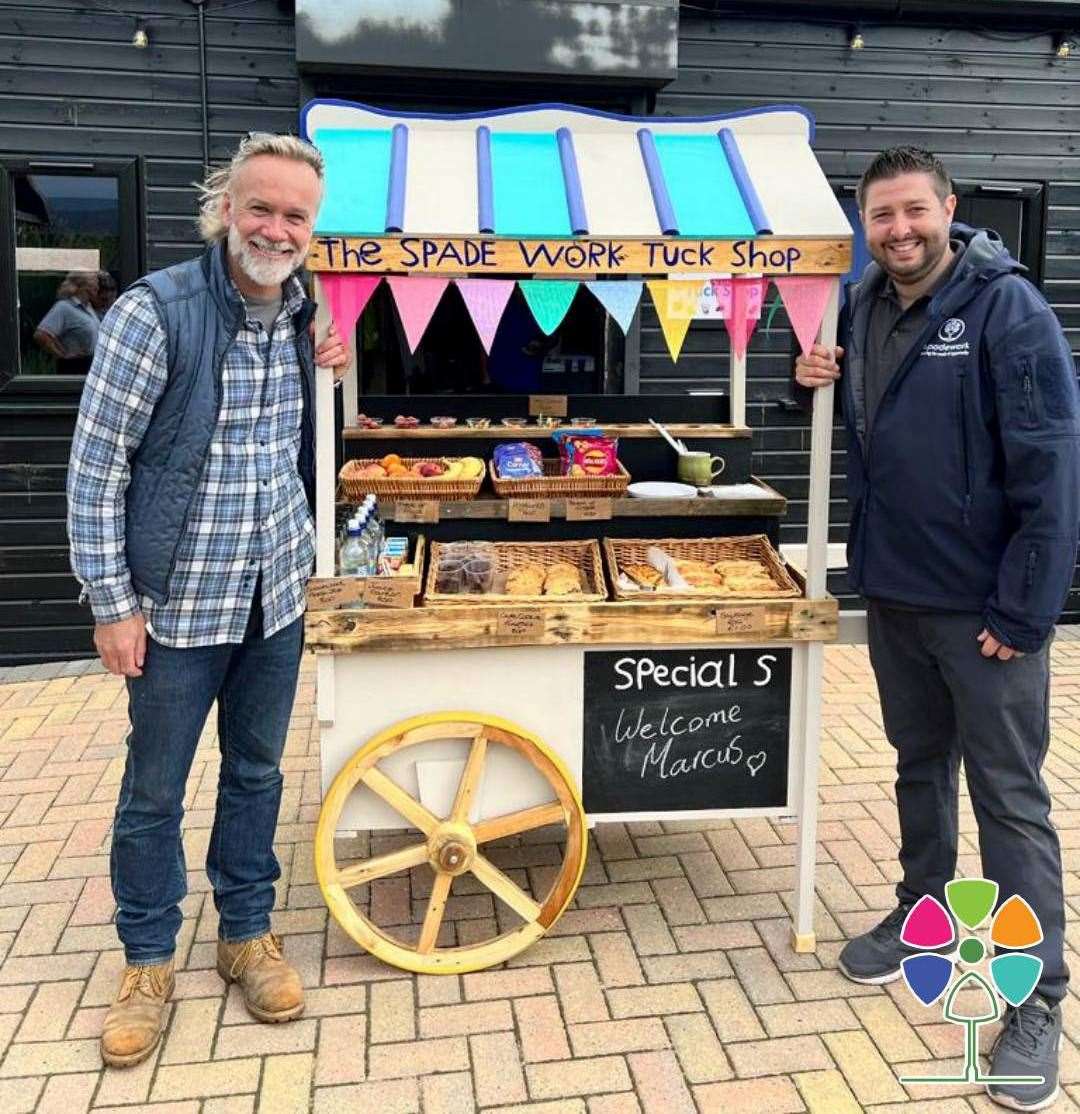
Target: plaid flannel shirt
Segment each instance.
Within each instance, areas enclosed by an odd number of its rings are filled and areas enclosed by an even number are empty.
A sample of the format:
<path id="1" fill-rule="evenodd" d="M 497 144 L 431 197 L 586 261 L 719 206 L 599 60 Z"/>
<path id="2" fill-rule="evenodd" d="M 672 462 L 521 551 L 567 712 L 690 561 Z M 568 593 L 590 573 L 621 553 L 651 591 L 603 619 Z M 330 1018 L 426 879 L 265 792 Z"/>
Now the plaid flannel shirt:
<path id="1" fill-rule="evenodd" d="M 167 342 L 150 291 L 140 287 L 121 295 L 102 324 L 95 355 L 82 397 L 69 468 L 68 519 L 72 566 L 98 623 L 114 622 L 143 612 L 152 637 L 170 647 L 189 647 L 242 642 L 257 580 L 260 576 L 264 633 L 268 637 L 293 621 L 305 610 L 305 585 L 314 561 L 314 528 L 298 468 L 302 393 L 292 317 L 305 296 L 295 276 L 286 285 L 283 305 L 269 337 L 261 324 L 248 318 L 224 360 L 220 414 L 170 576 L 167 603 L 159 604 L 135 592 L 125 558 L 125 495 L 130 477 L 129 465 L 167 383 Z"/>

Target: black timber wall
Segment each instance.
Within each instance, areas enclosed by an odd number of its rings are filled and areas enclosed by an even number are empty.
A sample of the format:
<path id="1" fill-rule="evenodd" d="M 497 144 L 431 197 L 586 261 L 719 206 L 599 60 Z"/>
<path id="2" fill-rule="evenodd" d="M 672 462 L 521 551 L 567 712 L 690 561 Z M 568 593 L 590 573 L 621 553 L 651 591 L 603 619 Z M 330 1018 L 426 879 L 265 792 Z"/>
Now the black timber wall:
<path id="1" fill-rule="evenodd" d="M 1046 230 L 1042 288 L 1067 331 L 1074 353 L 1080 351 L 1080 63 L 1055 59 L 1050 34 L 1028 37 L 999 30 L 991 37 L 964 30 L 897 25 L 868 28 L 865 50 L 850 51 L 847 28 L 817 23 L 723 18 L 699 14 L 682 8 L 678 79 L 658 94 L 655 113 L 677 115 L 716 113 L 781 102 L 802 104 L 817 117 L 815 152 L 831 180 L 856 179 L 874 153 L 889 144 L 914 143 L 933 148 L 958 179 L 1042 182 L 1046 187 Z M 805 540 L 809 431 L 805 415 L 784 405 L 790 394 L 791 339 L 781 310 L 768 334 L 759 330 L 751 341 L 748 365 L 748 417 L 755 430 L 754 470 L 792 500 L 781 532 L 785 541 Z M 723 325 L 694 324 L 679 362 L 672 364 L 647 298 L 642 337 L 641 392 L 723 388 L 726 384 L 727 342 Z M 843 430 L 835 433 L 830 535 L 833 541 L 845 541 L 848 509 L 844 498 Z M 1080 622 L 1080 573 L 1067 604 L 1066 619 Z M 838 594 L 845 591 L 841 574 L 829 581 Z"/>
<path id="2" fill-rule="evenodd" d="M 132 156 L 142 158 L 146 216 L 145 265 L 151 270 L 188 257 L 200 250 L 194 226 L 195 192 L 190 184 L 203 176 L 198 37 L 195 9 L 183 0 L 82 0 L 78 4 L 37 0 L 0 0 L 0 152 L 74 159 Z M 92 653 L 89 610 L 77 604 L 78 588 L 68 569 L 64 489 L 67 459 L 78 400 L 78 389 L 27 378 L 0 389 L 0 665 L 85 656 Z M 211 160 L 224 159 L 247 129 L 295 130 L 299 96 L 294 55 L 292 15 L 274 0 L 252 0 L 244 5 L 208 3 L 206 20 Z M 137 16 L 150 35 L 149 49 L 139 50 L 130 44 Z"/>

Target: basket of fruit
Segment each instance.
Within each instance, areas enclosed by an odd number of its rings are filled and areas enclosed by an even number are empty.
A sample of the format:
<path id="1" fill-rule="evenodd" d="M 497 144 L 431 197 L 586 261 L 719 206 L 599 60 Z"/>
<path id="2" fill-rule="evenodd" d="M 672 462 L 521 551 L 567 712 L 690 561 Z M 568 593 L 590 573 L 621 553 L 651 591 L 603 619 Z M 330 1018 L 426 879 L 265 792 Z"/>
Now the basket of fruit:
<path id="1" fill-rule="evenodd" d="M 442 500 L 464 500 L 474 498 L 481 487 L 485 472 L 485 462 L 475 457 L 453 458 L 403 458 L 395 454 L 389 454 L 379 459 L 356 459 L 346 462 L 338 476 L 342 492 L 347 499 L 358 499 L 369 493 L 380 497 L 411 498 L 436 498 Z"/>

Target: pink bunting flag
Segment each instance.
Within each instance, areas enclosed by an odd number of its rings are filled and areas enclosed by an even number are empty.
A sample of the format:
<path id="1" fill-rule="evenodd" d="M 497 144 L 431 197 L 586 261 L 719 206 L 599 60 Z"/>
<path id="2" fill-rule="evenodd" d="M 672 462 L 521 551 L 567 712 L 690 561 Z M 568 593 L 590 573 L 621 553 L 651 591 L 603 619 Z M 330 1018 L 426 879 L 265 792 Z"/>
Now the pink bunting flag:
<path id="1" fill-rule="evenodd" d="M 728 332 L 733 350 L 737 356 L 741 357 L 745 355 L 749 341 L 761 313 L 768 279 L 736 277 L 730 280 L 732 286 L 731 295 L 731 312 L 725 319 L 725 326 Z"/>
<path id="2" fill-rule="evenodd" d="M 772 278 L 782 298 L 787 314 L 800 345 L 803 354 L 807 354 L 815 342 L 825 313 L 832 287 L 837 281 L 834 276 L 789 276 Z"/>
<path id="3" fill-rule="evenodd" d="M 322 290 L 325 296 L 328 309 L 341 337 L 354 348 L 352 340 L 357 321 L 381 280 L 381 276 L 360 275 L 336 273 L 323 273 L 319 276 Z"/>
<path id="4" fill-rule="evenodd" d="M 515 285 L 514 280 L 478 279 L 454 279 L 455 283 L 470 314 L 485 352 L 489 354 L 499 324 Z"/>
<path id="5" fill-rule="evenodd" d="M 410 352 L 415 352 L 442 296 L 449 282 L 447 278 L 412 276 L 391 276 L 386 279 L 392 292 L 406 336 Z"/>

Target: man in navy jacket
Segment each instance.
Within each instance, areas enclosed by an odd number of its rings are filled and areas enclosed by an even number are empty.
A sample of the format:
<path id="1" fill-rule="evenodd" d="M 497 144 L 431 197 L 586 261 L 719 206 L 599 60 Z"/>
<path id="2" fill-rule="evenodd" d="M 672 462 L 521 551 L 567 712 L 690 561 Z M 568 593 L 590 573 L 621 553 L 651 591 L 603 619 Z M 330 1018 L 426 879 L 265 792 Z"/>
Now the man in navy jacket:
<path id="1" fill-rule="evenodd" d="M 1064 916 L 1059 842 L 1049 817 L 1050 797 L 1040 772 L 1048 744 L 1049 640 L 1072 581 L 1080 526 L 1080 416 L 1075 363 L 1057 318 L 994 233 L 952 223 L 956 202 L 947 172 L 937 158 L 917 148 L 896 148 L 877 155 L 860 182 L 858 204 L 872 261 L 850 294 L 839 349 L 816 348 L 797 362 L 796 379 L 806 388 L 839 380 L 848 435 L 848 483 L 851 511 L 848 558 L 851 585 L 868 600 L 869 644 L 888 738 L 898 754 L 896 789 L 901 831 L 899 905 L 875 929 L 847 943 L 839 958 L 842 972 L 856 982 L 883 983 L 898 979 L 906 949 L 899 936 L 913 903 L 926 893 L 941 899 L 956 870 L 958 775 L 961 757 L 978 825 L 983 874 L 999 884 L 999 900 L 1020 894 L 1038 915 L 1045 941 L 1033 950 L 1044 964 L 1035 994 L 1010 1012 L 993 1054 L 994 1075 L 1042 1075 L 1044 1084 L 991 1085 L 991 1098 L 1018 1110 L 1041 1109 L 1056 1098 L 1062 1002 L 1069 975 L 1063 959 Z"/>

